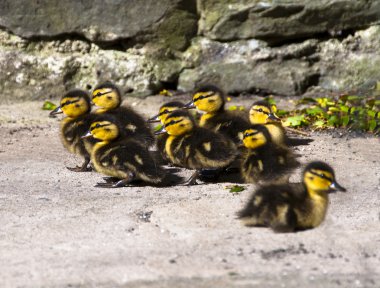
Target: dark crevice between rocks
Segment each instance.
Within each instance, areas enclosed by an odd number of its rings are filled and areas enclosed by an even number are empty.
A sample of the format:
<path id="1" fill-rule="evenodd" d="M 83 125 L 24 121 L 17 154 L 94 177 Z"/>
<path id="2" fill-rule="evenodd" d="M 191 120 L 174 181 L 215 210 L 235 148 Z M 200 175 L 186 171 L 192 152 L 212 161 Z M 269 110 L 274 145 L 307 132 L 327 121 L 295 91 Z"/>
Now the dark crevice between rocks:
<path id="1" fill-rule="evenodd" d="M 40 42 L 59 41 L 63 42 L 68 40 L 71 41 L 80 41 L 84 42 L 88 44 L 92 44 L 98 45 L 100 49 L 105 50 L 125 51 L 130 48 L 138 44 L 138 43 L 135 39 L 125 38 L 119 38 L 114 40 L 108 41 L 92 41 L 90 40 L 80 33 L 73 32 L 71 33 L 64 33 L 51 36 L 34 36 L 26 38 L 29 42 Z"/>
<path id="2" fill-rule="evenodd" d="M 369 27 L 363 27 L 359 29 L 349 29 L 334 31 L 336 30 L 331 30 L 320 33 L 318 33 L 311 35 L 298 36 L 293 38 L 284 39 L 278 40 L 282 35 L 274 35 L 271 37 L 266 36 L 265 38 L 256 37 L 258 39 L 267 42 L 270 47 L 277 47 L 294 44 L 300 44 L 308 40 L 315 39 L 322 41 L 326 41 L 332 39 L 336 39 L 343 42 L 347 37 L 352 36 L 359 30 L 365 29 Z"/>

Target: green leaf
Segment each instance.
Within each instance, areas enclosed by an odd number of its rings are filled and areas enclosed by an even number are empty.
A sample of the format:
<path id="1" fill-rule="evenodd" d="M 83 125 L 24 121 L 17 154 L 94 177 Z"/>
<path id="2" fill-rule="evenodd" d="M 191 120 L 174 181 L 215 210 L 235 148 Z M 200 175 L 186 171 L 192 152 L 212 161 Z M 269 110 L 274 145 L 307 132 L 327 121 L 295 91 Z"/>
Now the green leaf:
<path id="1" fill-rule="evenodd" d="M 57 105 L 49 101 L 45 101 L 43 104 L 42 109 L 45 110 L 53 110 L 57 108 Z"/>
<path id="2" fill-rule="evenodd" d="M 313 125 L 317 128 L 324 128 L 325 124 L 325 121 L 323 120 L 318 120 L 314 122 Z"/>
<path id="3" fill-rule="evenodd" d="M 294 115 L 296 116 L 288 117 L 284 123 L 285 126 L 295 127 L 305 125 L 303 124 L 307 124 L 307 122 L 304 115 Z"/>
<path id="4" fill-rule="evenodd" d="M 231 186 L 227 186 L 226 189 L 229 189 L 229 192 L 232 193 L 237 193 L 241 192 L 245 190 L 245 187 L 244 186 L 236 185 L 229 185 Z"/>
<path id="5" fill-rule="evenodd" d="M 327 122 L 328 125 L 331 126 L 337 126 L 339 122 L 339 117 L 337 115 L 333 115 L 331 116 L 330 116 Z"/>
<path id="6" fill-rule="evenodd" d="M 376 120 L 372 119 L 374 120 L 370 120 L 368 123 L 368 130 L 372 132 L 375 130 L 378 124 Z"/>
<path id="7" fill-rule="evenodd" d="M 342 112 L 348 113 L 350 108 L 351 107 L 349 107 L 345 105 L 340 105 L 340 107 L 339 107 Z"/>
<path id="8" fill-rule="evenodd" d="M 309 115 L 314 116 L 319 114 L 323 114 L 324 112 L 325 111 L 321 108 L 317 106 L 315 107 L 306 109 L 306 113 Z"/>
<path id="9" fill-rule="evenodd" d="M 289 111 L 284 110 L 280 109 L 278 109 L 276 113 L 277 115 L 277 116 L 281 117 L 282 116 L 289 115 Z"/>
<path id="10" fill-rule="evenodd" d="M 228 108 L 230 111 L 234 111 L 238 109 L 239 108 L 235 105 L 236 106 L 231 106 Z"/>
<path id="11" fill-rule="evenodd" d="M 349 124 L 350 120 L 350 117 L 347 115 L 345 115 L 341 117 L 341 122 L 344 127 L 345 127 Z"/>
<path id="12" fill-rule="evenodd" d="M 268 96 L 267 101 L 270 106 L 275 105 L 276 107 L 276 102 L 274 98 L 273 97 L 269 97 Z"/>
<path id="13" fill-rule="evenodd" d="M 162 129 L 163 125 L 162 124 L 158 124 L 158 125 L 154 127 L 154 131 L 158 131 Z"/>

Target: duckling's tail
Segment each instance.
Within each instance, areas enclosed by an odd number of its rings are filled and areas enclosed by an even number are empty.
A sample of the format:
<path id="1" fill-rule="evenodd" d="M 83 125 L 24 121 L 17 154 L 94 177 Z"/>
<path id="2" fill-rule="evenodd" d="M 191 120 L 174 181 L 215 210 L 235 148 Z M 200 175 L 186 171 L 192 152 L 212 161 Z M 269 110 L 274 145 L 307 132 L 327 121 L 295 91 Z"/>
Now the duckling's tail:
<path id="1" fill-rule="evenodd" d="M 287 138 L 286 140 L 286 144 L 289 146 L 295 146 L 308 145 L 315 140 L 308 138 Z"/>

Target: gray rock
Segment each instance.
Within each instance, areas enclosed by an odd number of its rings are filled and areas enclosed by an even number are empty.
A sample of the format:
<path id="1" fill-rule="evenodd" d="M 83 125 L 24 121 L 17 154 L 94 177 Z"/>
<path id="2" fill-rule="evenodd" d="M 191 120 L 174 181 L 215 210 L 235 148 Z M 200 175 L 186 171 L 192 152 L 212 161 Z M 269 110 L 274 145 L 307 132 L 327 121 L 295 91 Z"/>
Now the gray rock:
<path id="1" fill-rule="evenodd" d="M 195 56 L 198 62 L 194 69 L 185 69 L 181 74 L 179 80 L 179 89 L 190 90 L 199 85 L 207 83 L 211 83 L 219 85 L 226 91 L 230 93 L 237 93 L 249 91 L 261 90 L 265 92 L 283 95 L 298 95 L 304 93 L 309 86 L 317 83 L 319 74 L 312 62 L 307 59 L 308 56 L 314 54 L 317 48 L 317 40 L 312 40 L 301 44 L 272 49 L 267 47 L 261 41 L 242 41 L 235 43 L 226 43 L 222 44 L 218 42 L 201 39 L 192 45 L 200 45 L 199 50 L 202 56 Z"/>
<path id="2" fill-rule="evenodd" d="M 338 91 L 355 89 L 380 80 L 380 57 L 378 53 L 380 49 L 380 26 L 375 26 L 359 31 L 341 41 L 337 39 L 320 40 L 312 39 L 296 44 L 285 45 L 278 47 L 268 47 L 263 41 L 251 40 L 222 43 L 204 38 L 194 41 L 187 57 L 187 67 L 181 74 L 179 80 L 179 89 L 190 90 L 203 83 L 213 83 L 222 86 L 227 92 L 234 93 L 249 91 L 263 90 L 264 92 L 282 95 L 300 95 L 306 92 L 311 86 L 319 86 L 326 90 Z"/>
<path id="3" fill-rule="evenodd" d="M 153 52 L 145 47 L 140 49 L 130 49 L 126 52 L 99 49 L 97 45 L 77 40 L 73 41 L 50 41 L 31 43 L 13 35 L 3 32 L 0 35 L 0 88 L 2 92 L 0 98 L 0 103 L 20 101 L 25 99 L 32 100 L 46 99 L 59 96 L 67 90 L 75 87 L 89 90 L 101 81 L 112 80 L 125 91 L 134 92 L 130 95 L 140 96 L 149 95 L 161 88 L 162 82 L 172 78 L 173 74 L 178 75 L 182 67 L 180 62 L 172 60 L 169 70 L 164 64 L 168 65 L 169 61 L 164 61 L 166 55 L 159 57 L 157 56 L 160 51 Z M 152 55 L 155 55 L 163 61 L 158 63 Z"/>
<path id="4" fill-rule="evenodd" d="M 121 39 L 127 39 L 133 44 L 137 42 L 145 42 L 153 39 L 157 41 L 172 45 L 176 48 L 184 49 L 189 37 L 195 34 L 197 25 L 195 0 L 184 1 L 180 0 L 142 0 L 138 1 L 120 0 L 113 1 L 91 0 L 76 1 L 72 0 L 67 1 L 55 0 L 28 1 L 16 0 L 2 0 L 0 4 L 0 25 L 20 36 L 28 38 L 55 37 L 61 35 L 82 36 L 94 42 L 114 41 Z M 168 36 L 170 41 L 167 41 Z"/>
<path id="5" fill-rule="evenodd" d="M 226 41 L 254 38 L 264 40 L 272 44 L 281 43 L 293 39 L 302 39 L 315 36 L 324 33 L 339 34 L 342 30 L 355 29 L 366 27 L 374 23 L 379 23 L 380 17 L 380 1 L 376 0 L 341 0 L 337 1 L 327 0 L 314 1 L 316 0 L 279 0 L 275 1 L 237 0 L 230 1 L 222 0 L 207 0 L 203 1 L 199 1 L 199 11 L 201 15 L 200 26 L 200 30 L 203 35 L 213 40 Z"/>

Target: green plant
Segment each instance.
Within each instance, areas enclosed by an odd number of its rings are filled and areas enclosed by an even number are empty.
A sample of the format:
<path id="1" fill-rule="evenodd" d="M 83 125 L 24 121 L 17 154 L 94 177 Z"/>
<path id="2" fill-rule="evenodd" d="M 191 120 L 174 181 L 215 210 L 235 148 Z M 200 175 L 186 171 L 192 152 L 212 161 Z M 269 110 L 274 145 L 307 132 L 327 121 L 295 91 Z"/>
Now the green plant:
<path id="1" fill-rule="evenodd" d="M 284 110 L 277 110 L 276 114 L 284 119 L 283 124 L 288 127 L 301 128 L 321 129 L 336 128 L 345 128 L 351 130 L 356 130 L 365 131 L 378 134 L 380 129 L 380 95 L 353 95 L 343 94 L 335 97 L 303 98 L 297 101 L 295 110 L 290 111 Z"/>

